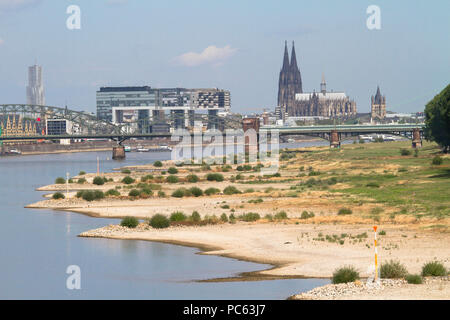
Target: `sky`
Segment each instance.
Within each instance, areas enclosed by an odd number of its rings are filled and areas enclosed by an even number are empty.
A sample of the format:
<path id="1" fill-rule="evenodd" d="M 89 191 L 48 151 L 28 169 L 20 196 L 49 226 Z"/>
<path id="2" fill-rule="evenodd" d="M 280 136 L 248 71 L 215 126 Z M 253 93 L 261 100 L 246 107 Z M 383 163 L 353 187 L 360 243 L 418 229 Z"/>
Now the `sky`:
<path id="1" fill-rule="evenodd" d="M 282 63 L 285 39 L 290 46 L 295 40 L 297 58 L 302 77 L 304 92 L 318 91 L 323 73 L 329 90 L 346 92 L 357 104 L 358 112 L 370 112 L 370 96 L 375 94 L 378 85 L 386 97 L 388 110 L 396 112 L 411 112 L 422 111 L 427 103 L 450 82 L 450 0 L 425 1 L 325 0 L 312 1 L 290 0 L 267 1 L 245 0 L 236 1 L 170 0 L 149 1 L 139 0 L 0 0 L 0 104 L 26 103 L 27 67 L 35 63 L 42 65 L 47 106 L 67 106 L 74 110 L 95 112 L 95 93 L 102 86 L 135 86 L 204 88 L 217 87 L 231 91 L 232 111 L 246 114 L 274 109 L 277 103 L 278 79 Z M 78 5 L 81 11 L 80 29 L 69 30 L 65 24 L 70 15 L 66 12 L 69 5 Z M 371 4 L 380 7 L 380 29 L 369 30 L 366 23 L 370 15 L 365 12 Z"/>

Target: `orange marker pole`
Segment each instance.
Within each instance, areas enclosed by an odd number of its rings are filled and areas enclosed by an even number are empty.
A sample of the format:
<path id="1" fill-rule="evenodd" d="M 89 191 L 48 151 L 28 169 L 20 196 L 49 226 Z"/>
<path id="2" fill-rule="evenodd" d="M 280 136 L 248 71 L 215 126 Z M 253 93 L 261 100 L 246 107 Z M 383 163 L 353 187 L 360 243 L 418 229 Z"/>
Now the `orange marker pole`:
<path id="1" fill-rule="evenodd" d="M 377 253 L 378 255 L 377 248 L 377 226 L 375 226 L 373 227 L 374 231 L 374 239 L 375 257 L 375 274 L 374 281 L 377 281 L 378 277 L 378 262 Z"/>

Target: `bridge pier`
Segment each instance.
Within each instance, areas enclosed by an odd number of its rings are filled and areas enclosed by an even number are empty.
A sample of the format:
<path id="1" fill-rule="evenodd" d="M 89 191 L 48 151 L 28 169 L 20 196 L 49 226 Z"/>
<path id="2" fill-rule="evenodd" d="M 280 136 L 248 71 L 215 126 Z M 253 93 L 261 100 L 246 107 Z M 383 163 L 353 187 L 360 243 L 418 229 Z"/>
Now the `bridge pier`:
<path id="1" fill-rule="evenodd" d="M 421 129 L 415 128 L 412 133 L 412 148 L 421 148 L 422 146 L 422 142 L 420 130 Z"/>
<path id="2" fill-rule="evenodd" d="M 125 159 L 125 150 L 124 146 L 120 145 L 113 147 L 113 151 L 112 158 L 114 160 L 121 160 Z"/>
<path id="3" fill-rule="evenodd" d="M 330 148 L 340 148 L 341 144 L 340 142 L 340 138 L 339 134 L 337 130 L 332 130 L 330 134 Z"/>

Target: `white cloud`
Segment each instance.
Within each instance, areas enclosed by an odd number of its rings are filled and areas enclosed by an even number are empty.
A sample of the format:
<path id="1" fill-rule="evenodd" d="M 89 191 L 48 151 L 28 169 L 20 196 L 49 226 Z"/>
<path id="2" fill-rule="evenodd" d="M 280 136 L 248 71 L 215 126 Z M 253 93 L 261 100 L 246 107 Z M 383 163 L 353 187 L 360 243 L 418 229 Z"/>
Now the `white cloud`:
<path id="1" fill-rule="evenodd" d="M 175 60 L 178 64 L 191 67 L 200 65 L 205 64 L 219 65 L 232 56 L 236 53 L 237 49 L 230 47 L 232 46 L 227 45 L 223 48 L 219 48 L 213 45 L 211 45 L 204 49 L 202 53 L 191 52 L 185 53 L 175 58 Z"/>

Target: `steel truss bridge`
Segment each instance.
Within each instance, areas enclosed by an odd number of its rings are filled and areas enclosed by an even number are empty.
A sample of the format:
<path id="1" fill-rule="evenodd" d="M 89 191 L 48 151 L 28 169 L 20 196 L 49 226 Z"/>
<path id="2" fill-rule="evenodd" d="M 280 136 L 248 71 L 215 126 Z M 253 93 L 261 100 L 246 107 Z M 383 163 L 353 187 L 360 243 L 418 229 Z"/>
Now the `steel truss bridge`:
<path id="1" fill-rule="evenodd" d="M 36 135 L 5 135 L 5 131 L 0 137 L 0 141 L 37 140 L 83 139 L 109 139 L 117 141 L 119 144 L 130 138 L 170 138 L 173 133 L 165 132 L 150 132 L 149 127 L 155 124 L 161 123 L 161 119 L 148 118 L 122 124 L 115 124 L 105 121 L 98 120 L 96 116 L 85 112 L 76 111 L 66 108 L 21 104 L 2 104 L 0 108 L 0 119 L 4 124 L 7 116 L 19 115 L 22 119 L 34 121 L 39 117 L 43 121 L 54 118 L 68 120 L 77 125 L 73 132 L 61 135 L 48 135 L 36 133 Z M 257 132 L 264 132 L 270 135 L 270 132 L 278 132 L 279 136 L 305 135 L 323 138 L 331 142 L 365 134 L 390 134 L 415 139 L 421 138 L 424 128 L 424 124 L 387 124 L 385 125 L 331 125 L 309 126 L 261 126 Z M 206 115 L 196 114 L 194 118 L 186 119 L 192 124 L 196 121 L 204 121 L 206 116 L 208 123 L 221 130 L 225 136 L 226 129 L 242 129 L 242 118 L 225 118 L 213 115 Z M 171 123 L 178 122 L 176 117 L 183 117 L 178 120 L 186 120 L 184 115 L 179 116 L 175 114 L 167 119 Z"/>

